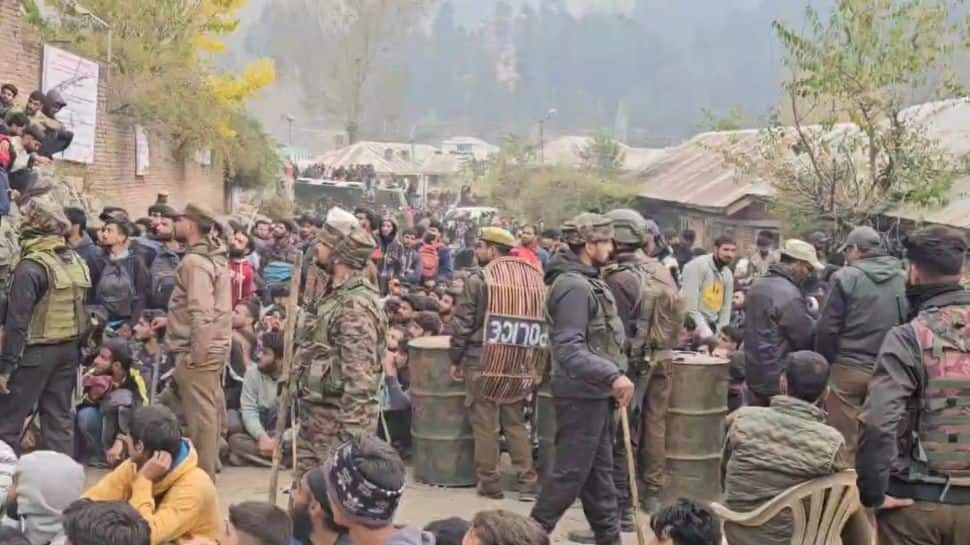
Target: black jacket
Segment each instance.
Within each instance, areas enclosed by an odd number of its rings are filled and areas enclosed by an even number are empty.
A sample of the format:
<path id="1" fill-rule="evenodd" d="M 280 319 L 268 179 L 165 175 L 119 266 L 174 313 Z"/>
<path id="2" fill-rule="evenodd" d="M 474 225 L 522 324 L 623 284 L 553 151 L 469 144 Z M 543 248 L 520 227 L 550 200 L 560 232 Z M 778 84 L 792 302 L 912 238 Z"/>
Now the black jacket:
<path id="1" fill-rule="evenodd" d="M 792 277 L 779 265 L 773 265 L 766 276 L 755 279 L 746 298 L 744 341 L 746 364 L 746 379 L 750 389 L 761 396 L 778 395 L 778 379 L 782 372 L 782 361 L 789 352 L 812 349 L 814 321 L 809 312 L 806 300 L 801 290 Z"/>
<path id="2" fill-rule="evenodd" d="M 554 370 L 550 384 L 554 397 L 561 398 L 606 399 L 612 395 L 612 382 L 621 375 L 620 368 L 611 360 L 595 353 L 590 348 L 587 336 L 589 322 L 600 309 L 594 295 L 591 282 L 598 278 L 599 271 L 593 267 L 583 264 L 573 252 L 565 248 L 552 256 L 546 266 L 545 283 L 551 286 L 547 296 L 546 309 L 549 317 L 550 333 Z M 569 275 L 556 282 L 561 275 L 572 272 L 577 273 Z"/>
<path id="3" fill-rule="evenodd" d="M 868 396 L 862 409 L 859 443 L 856 458 L 856 468 L 861 501 L 867 508 L 881 505 L 886 494 L 899 498 L 909 498 L 936 502 L 943 491 L 943 485 L 915 485 L 907 480 L 912 453 L 908 449 L 913 423 L 908 407 L 920 398 L 925 370 L 922 363 L 922 355 L 913 326 L 908 323 L 891 328 L 886 335 L 876 360 L 873 376 L 868 385 Z M 970 292 L 955 284 L 938 292 L 919 306 L 924 309 L 933 307 L 970 306 Z M 970 487 L 953 486 L 947 495 L 945 503 L 970 504 Z"/>
<path id="4" fill-rule="evenodd" d="M 33 260 L 25 259 L 17 263 L 12 275 L 10 290 L 4 323 L 4 336 L 0 358 L 0 374 L 11 374 L 20 364 L 23 352 L 26 345 L 28 328 L 34 309 L 49 288 L 49 283 L 47 273 L 43 266 Z"/>
<path id="5" fill-rule="evenodd" d="M 906 297 L 905 277 L 899 260 L 890 256 L 875 256 L 862 259 L 835 272 L 830 280 L 830 288 L 816 328 L 815 350 L 833 364 L 837 363 L 865 370 L 871 372 L 877 354 L 884 338 L 889 329 L 906 321 L 909 306 Z"/>

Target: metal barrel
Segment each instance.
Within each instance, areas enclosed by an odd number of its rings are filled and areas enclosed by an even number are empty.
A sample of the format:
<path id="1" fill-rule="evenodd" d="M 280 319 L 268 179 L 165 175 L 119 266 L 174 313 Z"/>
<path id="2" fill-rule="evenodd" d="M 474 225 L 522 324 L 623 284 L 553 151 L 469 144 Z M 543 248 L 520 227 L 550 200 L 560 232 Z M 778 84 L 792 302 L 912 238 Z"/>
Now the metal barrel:
<path id="1" fill-rule="evenodd" d="M 474 440 L 465 405 L 466 394 L 464 384 L 450 380 L 448 371 L 450 363 L 448 353 L 449 337 L 445 336 L 414 338 L 409 344 L 409 359 L 411 382 L 413 464 L 416 479 L 422 482 L 444 486 L 470 486 L 476 484 L 474 461 Z"/>
<path id="2" fill-rule="evenodd" d="M 709 502 L 717 500 L 720 495 L 720 459 L 725 431 L 725 417 L 727 413 L 728 360 L 690 352 L 677 352 L 674 358 L 672 368 L 672 388 L 666 420 L 667 428 L 666 446 L 667 456 L 666 468 L 667 478 L 663 493 L 664 502 L 683 497 Z"/>
<path id="3" fill-rule="evenodd" d="M 541 476 L 545 478 L 553 468 L 555 457 L 556 416 L 553 398 L 548 381 L 538 391 L 534 423 L 536 427 L 538 439 L 537 465 Z"/>

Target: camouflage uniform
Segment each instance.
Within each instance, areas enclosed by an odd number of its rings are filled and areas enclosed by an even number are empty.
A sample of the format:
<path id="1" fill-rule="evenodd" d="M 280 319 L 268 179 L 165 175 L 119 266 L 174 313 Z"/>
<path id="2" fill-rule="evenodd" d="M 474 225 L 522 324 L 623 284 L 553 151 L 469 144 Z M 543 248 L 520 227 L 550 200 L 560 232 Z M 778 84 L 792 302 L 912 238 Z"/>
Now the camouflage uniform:
<path id="1" fill-rule="evenodd" d="M 377 289 L 365 277 L 362 270 L 375 246 L 372 237 L 354 224 L 336 230 L 332 210 L 326 226 L 322 230 L 318 240 L 331 247 L 332 253 L 353 269 L 348 277 L 333 285 L 331 291 L 323 297 L 316 310 L 316 318 L 300 345 L 296 360 L 298 366 L 295 375 L 300 416 L 300 424 L 296 447 L 298 476 L 323 463 L 341 443 L 366 433 L 376 433 L 379 414 L 378 390 L 386 341 L 387 322 L 381 306 Z"/>

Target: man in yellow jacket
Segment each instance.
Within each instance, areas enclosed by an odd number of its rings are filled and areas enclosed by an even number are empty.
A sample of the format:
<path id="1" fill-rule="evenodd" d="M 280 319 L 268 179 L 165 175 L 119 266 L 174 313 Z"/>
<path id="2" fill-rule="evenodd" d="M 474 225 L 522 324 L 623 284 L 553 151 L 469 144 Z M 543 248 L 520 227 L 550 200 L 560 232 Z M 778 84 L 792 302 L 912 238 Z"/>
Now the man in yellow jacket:
<path id="1" fill-rule="evenodd" d="M 128 441 L 129 458 L 85 493 L 83 497 L 97 501 L 127 501 L 147 522 L 151 530 L 151 545 L 172 542 L 184 543 L 193 538 L 221 539 L 223 532 L 223 525 L 215 487 L 210 477 L 198 465 L 197 453 L 188 440 L 182 438 L 176 417 L 170 410 L 162 406 L 141 407 L 135 412 Z"/>

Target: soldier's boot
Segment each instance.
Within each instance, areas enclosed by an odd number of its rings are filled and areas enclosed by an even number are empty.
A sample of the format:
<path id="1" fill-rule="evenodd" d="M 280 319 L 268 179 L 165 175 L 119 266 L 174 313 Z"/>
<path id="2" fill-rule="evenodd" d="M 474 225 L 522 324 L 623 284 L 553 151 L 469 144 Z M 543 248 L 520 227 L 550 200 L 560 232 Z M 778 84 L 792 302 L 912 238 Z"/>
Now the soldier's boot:
<path id="1" fill-rule="evenodd" d="M 651 515 L 658 511 L 661 506 L 661 492 L 659 488 L 651 487 L 646 487 L 643 492 L 640 498 L 640 506 L 643 511 L 648 514 Z"/>
<path id="2" fill-rule="evenodd" d="M 518 497 L 519 501 L 528 502 L 532 502 L 536 501 L 540 487 L 538 479 L 531 481 L 519 481 L 517 485 Z"/>
<path id="3" fill-rule="evenodd" d="M 504 497 L 501 481 L 487 483 L 483 482 L 479 482 L 477 486 L 477 495 L 490 499 L 503 499 Z"/>
<path id="4" fill-rule="evenodd" d="M 625 533 L 636 532 L 636 527 L 632 508 L 626 507 L 621 510 L 620 517 L 620 523 L 621 531 Z"/>
<path id="5" fill-rule="evenodd" d="M 621 545 L 622 541 L 618 535 L 614 538 L 607 539 L 605 542 L 599 542 L 591 529 L 584 529 L 586 530 L 570 531 L 567 535 L 567 539 L 571 542 L 578 543 L 584 545 Z"/>
<path id="6" fill-rule="evenodd" d="M 568 531 L 567 538 L 570 542 L 577 543 L 584 545 L 595 545 L 596 543 L 595 535 L 591 529 L 583 529 L 585 530 Z"/>

